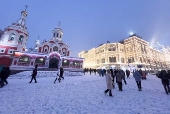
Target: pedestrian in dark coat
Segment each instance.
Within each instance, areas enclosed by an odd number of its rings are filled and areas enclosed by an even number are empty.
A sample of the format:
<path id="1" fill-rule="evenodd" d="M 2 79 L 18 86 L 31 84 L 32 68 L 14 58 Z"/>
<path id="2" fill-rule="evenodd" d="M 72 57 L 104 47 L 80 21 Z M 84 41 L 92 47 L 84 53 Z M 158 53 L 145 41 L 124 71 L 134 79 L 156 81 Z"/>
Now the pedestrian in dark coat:
<path id="1" fill-rule="evenodd" d="M 6 67 L 6 79 L 4 81 L 7 85 L 8 83 L 7 79 L 10 75 L 10 71 L 9 67 Z"/>
<path id="2" fill-rule="evenodd" d="M 128 76 L 130 76 L 130 72 L 127 68 L 126 73 L 127 78 L 131 78 Z"/>
<path id="3" fill-rule="evenodd" d="M 141 74 L 136 70 L 133 75 L 133 77 L 134 77 L 138 87 L 139 91 L 143 90 L 142 89 L 141 84 Z"/>
<path id="4" fill-rule="evenodd" d="M 2 88 L 4 86 L 4 82 L 6 79 L 7 75 L 6 68 L 4 66 L 0 74 L 1 81 L 0 82 L 0 87 Z"/>
<path id="5" fill-rule="evenodd" d="M 37 82 L 36 77 L 37 73 L 37 69 L 38 65 L 35 65 L 35 67 L 33 71 L 31 81 L 28 83 L 31 83 L 34 78 L 35 82 L 36 84 Z"/>
<path id="6" fill-rule="evenodd" d="M 94 69 L 94 72 L 96 76 L 96 71 L 98 70 Z"/>
<path id="7" fill-rule="evenodd" d="M 91 76 L 92 69 L 90 67 L 90 74 Z"/>
<path id="8" fill-rule="evenodd" d="M 57 76 L 54 82 L 55 85 L 56 80 L 60 78 L 60 69 L 58 69 L 57 74 Z M 60 81 L 59 80 L 59 82 L 60 82 Z"/>
<path id="9" fill-rule="evenodd" d="M 169 73 L 168 73 L 164 70 L 162 70 L 159 75 L 159 78 L 161 78 L 162 83 L 164 87 L 166 94 L 169 94 L 170 92 L 169 81 L 170 77 Z"/>
<path id="10" fill-rule="evenodd" d="M 116 81 L 118 85 L 119 89 L 119 91 L 123 91 L 122 86 L 122 82 L 124 75 L 122 71 L 121 70 L 118 70 L 117 74 L 116 72 Z"/>
<path id="11" fill-rule="evenodd" d="M 62 77 L 63 80 L 64 79 L 63 75 L 64 71 L 62 67 L 60 67 L 60 71 L 58 72 L 60 72 L 58 80 L 59 80 L 60 83 Z"/>

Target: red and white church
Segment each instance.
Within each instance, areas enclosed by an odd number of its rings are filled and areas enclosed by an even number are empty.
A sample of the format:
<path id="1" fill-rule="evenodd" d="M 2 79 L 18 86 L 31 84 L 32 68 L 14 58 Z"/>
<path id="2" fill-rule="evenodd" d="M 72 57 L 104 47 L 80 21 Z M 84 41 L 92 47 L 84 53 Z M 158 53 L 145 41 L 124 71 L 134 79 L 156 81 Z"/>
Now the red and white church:
<path id="1" fill-rule="evenodd" d="M 26 46 L 29 36 L 26 25 L 26 18 L 28 14 L 26 10 L 26 9 L 21 12 L 21 18 L 10 26 L 9 26 L 2 31 L 0 29 L 0 65 L 15 67 L 28 67 L 32 68 L 36 64 L 37 64 L 42 68 L 58 68 L 61 66 L 64 68 L 82 68 L 83 64 L 83 58 L 71 57 L 70 56 L 70 49 L 68 45 L 62 41 L 63 32 L 59 25 L 58 27 L 53 30 L 53 37 L 48 40 L 44 40 L 42 43 L 39 39 L 35 41 L 35 46 L 33 50 L 27 50 Z"/>

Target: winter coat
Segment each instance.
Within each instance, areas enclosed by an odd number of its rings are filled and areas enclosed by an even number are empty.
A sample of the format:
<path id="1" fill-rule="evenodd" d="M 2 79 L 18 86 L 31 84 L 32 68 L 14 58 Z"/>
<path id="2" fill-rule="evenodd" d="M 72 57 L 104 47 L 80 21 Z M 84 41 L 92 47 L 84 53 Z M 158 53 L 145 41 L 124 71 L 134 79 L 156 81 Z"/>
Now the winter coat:
<path id="1" fill-rule="evenodd" d="M 142 77 L 146 77 L 146 71 L 142 71 Z"/>
<path id="2" fill-rule="evenodd" d="M 110 73 L 107 73 L 106 75 L 106 79 L 107 89 L 111 89 L 109 90 L 113 89 L 113 84 L 112 86 L 113 80 L 112 82 L 113 78 L 112 78 Z"/>
<path id="3" fill-rule="evenodd" d="M 7 69 L 3 68 L 0 74 L 0 76 L 1 80 L 5 80 L 6 79 L 8 75 L 6 70 Z"/>
<path id="4" fill-rule="evenodd" d="M 162 84 L 168 84 L 169 82 L 170 77 L 168 73 L 163 73 L 161 72 L 159 76 L 160 79 L 161 77 Z"/>
<path id="5" fill-rule="evenodd" d="M 62 69 L 64 68 L 60 68 L 59 73 L 60 71 L 60 75 L 58 76 L 63 77 L 64 70 Z"/>
<path id="6" fill-rule="evenodd" d="M 34 76 L 34 78 L 37 74 L 37 69 L 36 67 L 33 71 L 32 76 Z"/>
<path id="7" fill-rule="evenodd" d="M 123 72 L 118 72 L 116 75 L 116 81 L 118 82 L 122 82 L 122 80 L 124 77 L 124 76 Z"/>
<path id="8" fill-rule="evenodd" d="M 141 81 L 141 74 L 137 71 L 135 71 L 133 75 L 133 77 L 134 77 L 136 81 Z"/>
<path id="9" fill-rule="evenodd" d="M 126 75 L 130 76 L 128 75 L 130 75 L 130 71 L 128 70 L 126 70 Z"/>

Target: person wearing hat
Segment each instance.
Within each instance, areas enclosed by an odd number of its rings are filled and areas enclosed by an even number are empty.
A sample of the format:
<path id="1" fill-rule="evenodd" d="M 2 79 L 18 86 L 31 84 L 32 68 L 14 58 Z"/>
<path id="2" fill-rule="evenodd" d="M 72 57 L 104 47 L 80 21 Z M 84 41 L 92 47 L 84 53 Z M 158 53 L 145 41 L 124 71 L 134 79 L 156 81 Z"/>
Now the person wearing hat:
<path id="1" fill-rule="evenodd" d="M 31 83 L 34 78 L 35 82 L 36 83 L 37 83 L 36 78 L 37 73 L 37 69 L 38 65 L 35 65 L 35 67 L 33 71 L 31 81 L 28 83 Z"/>

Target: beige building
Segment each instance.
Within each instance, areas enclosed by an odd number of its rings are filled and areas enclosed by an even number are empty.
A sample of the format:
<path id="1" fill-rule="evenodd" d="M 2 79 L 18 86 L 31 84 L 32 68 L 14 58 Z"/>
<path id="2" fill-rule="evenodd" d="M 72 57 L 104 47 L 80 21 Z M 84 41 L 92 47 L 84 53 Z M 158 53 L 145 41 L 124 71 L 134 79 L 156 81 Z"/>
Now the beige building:
<path id="1" fill-rule="evenodd" d="M 123 68 L 125 69 L 131 67 L 142 68 L 150 70 L 152 69 L 153 70 L 168 69 L 170 65 L 170 49 L 169 47 L 165 48 L 164 46 L 159 44 L 158 42 L 153 44 L 156 47 L 151 47 L 149 43 L 138 36 L 139 35 L 133 34 L 135 35 L 132 35 L 128 38 L 120 42 L 116 43 L 109 43 L 103 44 L 97 47 L 98 48 L 93 48 L 87 51 L 84 50 L 77 55 L 82 58 L 85 58 L 83 67 L 86 68 L 108 68 L 112 67 L 117 68 Z"/>

